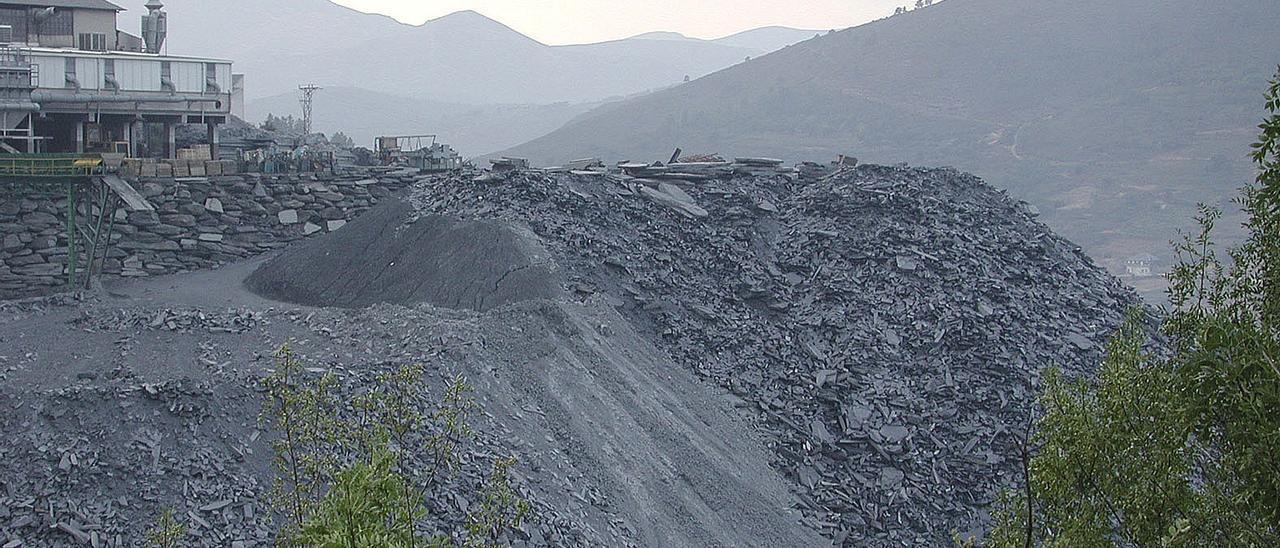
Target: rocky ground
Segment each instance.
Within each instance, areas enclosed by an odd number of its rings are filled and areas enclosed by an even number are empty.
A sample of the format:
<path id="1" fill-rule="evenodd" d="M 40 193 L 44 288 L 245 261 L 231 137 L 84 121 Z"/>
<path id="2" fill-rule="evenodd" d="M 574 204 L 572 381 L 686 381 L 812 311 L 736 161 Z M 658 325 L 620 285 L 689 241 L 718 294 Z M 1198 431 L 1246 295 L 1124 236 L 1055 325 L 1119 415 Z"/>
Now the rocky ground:
<path id="1" fill-rule="evenodd" d="M 259 264 L 251 262 L 216 270 L 111 286 L 105 291 L 0 304 L 0 340 L 3 344 L 0 437 L 0 545 L 9 546 L 137 546 L 163 508 L 172 506 L 192 530 L 184 546 L 267 546 L 274 536 L 268 494 L 271 481 L 269 438 L 256 421 L 262 400 L 257 381 L 272 368 L 271 351 L 288 340 L 310 367 L 338 372 L 347 391 L 357 392 L 381 372 L 416 363 L 427 365 L 430 377 L 423 389 L 438 397 L 445 381 L 461 373 L 475 386 L 483 414 L 475 423 L 478 438 L 466 448 L 461 476 L 431 500 L 433 528 L 456 531 L 494 457 L 517 456 L 519 489 L 535 504 L 532 522 L 510 541 L 517 546 L 745 545 L 766 540 L 773 545 L 813 546 L 822 539 L 801 525 L 785 481 L 768 467 L 767 452 L 723 391 L 708 388 L 646 343 L 606 303 L 541 301 L 517 304 L 488 313 L 432 307 L 382 305 L 360 310 L 307 308 L 268 301 L 241 289 L 241 283 Z"/>
<path id="2" fill-rule="evenodd" d="M 470 220 L 503 220 L 532 231 L 559 265 L 573 296 L 603 296 L 674 360 L 746 401 L 774 450 L 774 466 L 799 486 L 807 524 L 842 543 L 861 546 L 946 543 L 954 533 L 980 533 L 999 487 L 1018 482 L 1018 442 L 1026 427 L 1041 369 L 1053 366 L 1083 374 L 1099 361 L 1101 345 L 1139 299 L 1072 245 L 1036 220 L 1034 210 L 968 175 L 947 169 L 861 166 L 772 176 L 758 167 L 691 182 L 660 168 L 633 169 L 665 175 L 664 180 L 585 174 L 546 175 L 538 173 L 453 177 L 415 186 L 412 200 L 423 214 L 448 215 Z"/>
<path id="3" fill-rule="evenodd" d="M 458 483 L 432 500 L 433 526 L 447 530 L 461 521 L 470 503 L 465 495 L 497 456 L 515 455 L 520 488 L 536 504 L 535 518 L 512 542 L 536 545 L 748 546 L 894 546 L 948 543 L 953 532 L 981 531 L 997 488 L 1017 481 L 1017 447 L 1043 366 L 1087 372 L 1135 297 L 1008 197 L 956 171 L 865 166 L 797 175 L 757 170 L 684 182 L 601 174 L 467 173 L 417 182 L 403 201 L 389 200 L 335 232 L 296 245 L 280 254 L 214 270 L 114 284 L 96 292 L 0 304 L 0 436 L 11 441 L 0 448 L 0 546 L 134 545 L 164 505 L 193 525 L 190 545 L 269 545 L 269 437 L 258 425 L 258 381 L 271 367 L 270 352 L 288 340 L 313 369 L 337 371 L 348 390 L 358 391 L 378 372 L 417 362 L 428 366 L 432 394 L 454 373 L 468 377 L 485 412 Z"/>

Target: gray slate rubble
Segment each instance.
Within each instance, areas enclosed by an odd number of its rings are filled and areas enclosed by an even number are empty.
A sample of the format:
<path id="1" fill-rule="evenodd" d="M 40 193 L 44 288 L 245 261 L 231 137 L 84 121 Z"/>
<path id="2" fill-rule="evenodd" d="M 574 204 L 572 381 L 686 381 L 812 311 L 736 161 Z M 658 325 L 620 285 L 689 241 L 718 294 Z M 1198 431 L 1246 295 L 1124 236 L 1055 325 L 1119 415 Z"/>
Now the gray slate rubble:
<path id="1" fill-rule="evenodd" d="M 415 185 L 410 198 L 422 212 L 472 219 L 501 219 L 528 225 L 569 271 L 568 290 L 581 296 L 603 293 L 677 360 L 741 398 L 744 411 L 756 415 L 772 440 L 776 464 L 801 489 L 808 523 L 846 546 L 947 544 L 955 533 L 978 531 L 989 523 L 989 507 L 1001 486 L 1018 483 L 1017 444 L 1031 411 L 1041 369 L 1057 365 L 1075 373 L 1088 372 L 1100 357 L 1101 345 L 1139 300 L 1071 244 L 1034 219 L 1028 207 L 970 175 L 951 170 L 845 164 L 788 170 L 767 159 L 739 159 L 736 163 L 688 168 L 633 164 L 620 166 L 631 175 L 518 172 L 451 175 Z"/>

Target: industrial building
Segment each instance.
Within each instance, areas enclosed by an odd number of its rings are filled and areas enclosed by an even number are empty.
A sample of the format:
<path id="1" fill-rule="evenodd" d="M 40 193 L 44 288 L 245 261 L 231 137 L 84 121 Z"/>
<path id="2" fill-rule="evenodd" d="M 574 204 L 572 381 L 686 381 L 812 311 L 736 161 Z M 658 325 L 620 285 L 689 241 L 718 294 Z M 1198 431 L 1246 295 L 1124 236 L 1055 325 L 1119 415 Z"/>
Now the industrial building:
<path id="1" fill-rule="evenodd" d="M 160 0 L 151 0 L 142 19 L 142 38 L 118 30 L 117 18 L 123 8 L 104 0 L 0 0 L 0 150 L 9 153 L 112 153 L 135 157 L 175 158 L 175 127 L 181 124 L 206 125 L 213 158 L 217 158 L 217 126 L 226 122 L 236 104 L 242 101 L 242 77 L 232 74 L 231 60 L 165 55 L 167 16 Z"/>
<path id="2" fill-rule="evenodd" d="M 243 102 L 243 78 L 232 74 L 232 62 L 218 59 L 168 55 L 165 49 L 168 17 L 160 0 L 149 0 L 140 38 L 119 30 L 117 19 L 123 8 L 105 0 L 0 0 L 0 204 L 20 203 L 16 198 L 54 197 L 65 213 L 56 249 L 66 251 L 65 265 L 42 266 L 37 268 L 65 272 L 68 285 L 87 283 L 101 269 L 111 249 L 116 220 L 131 212 L 152 212 L 154 207 L 125 180 L 123 166 L 148 162 L 154 177 L 160 170 L 153 158 L 178 158 L 177 127 L 194 123 L 207 128 L 208 157 L 218 159 L 218 130 Z M 190 162 L 164 159 L 171 176 Z M 199 162 L 188 174 L 204 173 L 205 162 Z"/>

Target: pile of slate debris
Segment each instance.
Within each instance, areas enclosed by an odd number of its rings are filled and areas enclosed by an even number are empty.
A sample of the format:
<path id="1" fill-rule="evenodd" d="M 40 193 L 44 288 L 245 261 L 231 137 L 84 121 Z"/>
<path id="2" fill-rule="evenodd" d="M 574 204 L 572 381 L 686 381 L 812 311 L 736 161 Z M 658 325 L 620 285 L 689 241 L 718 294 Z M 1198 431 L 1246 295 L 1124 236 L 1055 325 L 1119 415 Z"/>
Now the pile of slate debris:
<path id="1" fill-rule="evenodd" d="M 261 376 L 216 360 L 212 355 L 197 357 L 208 373 L 153 383 L 141 382 L 122 360 L 104 363 L 102 372 L 84 375 L 65 388 L 40 393 L 18 390 L 0 393 L 0 501 L 0 547 L 57 546 L 142 546 L 146 531 L 157 522 L 160 507 L 173 508 L 188 531 L 181 545 L 241 548 L 273 545 L 280 522 L 273 518 L 271 470 L 266 469 L 272 436 L 253 420 L 262 406 Z M 214 338 L 229 333 L 260 333 L 268 326 L 296 326 L 322 339 L 339 339 L 332 326 L 346 320 L 342 312 L 277 310 L 120 309 L 97 302 L 96 295 L 68 293 L 19 301 L 0 302 L 0 320 L 69 307 L 80 309 L 71 324 L 85 332 L 113 334 L 120 357 L 139 352 L 147 333 L 185 334 L 210 338 L 201 348 L 212 348 Z M 476 436 L 461 446 L 457 473 L 427 494 L 426 530 L 461 532 L 496 458 L 509 454 L 501 428 L 485 413 L 471 416 Z M 506 536 L 504 546 L 604 546 L 599 534 L 547 502 L 519 478 L 515 488 L 532 504 L 532 512 L 520 529 Z M 346 366 L 332 361 L 333 348 L 299 354 L 308 365 L 323 365 L 340 378 L 342 395 L 359 394 L 378 384 L 377 375 L 410 363 L 373 360 Z M 450 378 L 448 371 L 425 379 L 422 388 L 429 403 L 435 401 Z M 408 456 L 413 469 L 428 470 L 432 459 L 423 442 Z M 0 366 L 21 367 L 22 356 L 0 356 Z M 273 357 L 259 354 L 257 360 L 270 364 Z"/>
<path id="2" fill-rule="evenodd" d="M 569 292 L 582 296 L 603 293 L 677 360 L 740 397 L 772 440 L 776 467 L 797 484 L 807 523 L 844 545 L 936 545 L 989 526 L 991 506 L 1001 488 L 1021 481 L 1020 448 L 1044 367 L 1086 374 L 1101 360 L 1101 346 L 1139 299 L 1072 245 L 1035 219 L 1035 209 L 957 170 L 859 165 L 853 158 L 789 168 L 769 159 L 703 157 L 662 164 L 623 163 L 615 170 L 589 160 L 548 172 L 505 161 L 493 171 L 446 175 L 414 185 L 410 199 L 420 213 L 521 222 L 542 238 L 569 274 Z"/>

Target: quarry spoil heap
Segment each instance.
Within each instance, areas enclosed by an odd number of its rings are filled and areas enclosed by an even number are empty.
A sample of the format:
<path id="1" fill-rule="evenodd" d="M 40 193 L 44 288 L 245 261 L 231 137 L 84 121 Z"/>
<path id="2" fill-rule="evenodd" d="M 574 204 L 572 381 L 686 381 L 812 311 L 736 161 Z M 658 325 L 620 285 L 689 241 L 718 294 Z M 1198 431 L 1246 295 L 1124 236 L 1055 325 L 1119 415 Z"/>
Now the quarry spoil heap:
<path id="1" fill-rule="evenodd" d="M 763 160 L 746 172 L 733 168 L 709 176 L 657 179 L 593 172 L 550 173 L 520 169 L 481 174 L 473 172 L 425 179 L 412 187 L 400 231 L 421 223 L 472 223 L 530 234 L 545 249 L 485 272 L 504 303 L 547 298 L 545 276 L 558 276 L 563 300 L 606 299 L 671 358 L 732 393 L 767 435 L 776 468 L 798 485 L 805 523 L 846 546 L 949 543 L 953 533 L 980 532 L 999 487 L 1018 482 L 1019 450 L 1042 368 L 1056 366 L 1078 375 L 1099 362 L 1101 345 L 1138 299 L 1072 245 L 1036 220 L 1033 209 L 956 170 L 863 165 L 782 173 Z M 286 260 L 302 275 L 292 276 L 278 264 L 269 264 L 255 277 L 278 297 L 313 287 L 344 287 L 346 271 L 382 266 L 333 262 L 338 257 L 383 256 L 382 241 L 365 242 L 328 236 L 309 244 Z M 455 293 L 391 292 L 395 304 L 459 305 Z M 530 268 L 542 269 L 533 284 L 504 289 L 510 275 L 527 274 Z M 346 305 L 349 294 L 337 300 L 306 300 L 311 305 Z M 373 291 L 358 298 L 380 299 Z M 382 283 L 404 284 L 393 276 Z"/>
<path id="2" fill-rule="evenodd" d="M 422 389 L 438 395 L 441 383 L 458 373 L 475 382 L 484 412 L 457 484 L 432 495 L 428 530 L 455 531 L 475 501 L 466 498 L 496 455 L 518 457 L 521 488 L 537 511 L 512 540 L 518 545 L 819 545 L 817 532 L 846 546 L 932 545 L 983 529 L 998 488 L 1020 482 L 1019 450 L 1042 368 L 1058 365 L 1072 374 L 1088 373 L 1100 357 L 1102 344 L 1138 299 L 1036 219 L 1034 209 L 957 170 L 859 165 L 852 159 L 791 169 L 767 158 L 698 159 L 664 164 L 624 163 L 620 173 L 588 160 L 549 173 L 504 160 L 501 169 L 426 176 L 391 172 L 358 181 L 228 180 L 222 194 L 163 194 L 170 207 L 202 207 L 196 225 L 239 227 L 243 218 L 260 219 L 267 235 L 234 243 L 274 249 L 299 240 L 273 257 L 176 275 L 111 283 L 106 291 L 0 304 L 0 406 L 8 411 L 0 419 L 0 524 L 7 538 L 44 544 L 96 538 L 110 546 L 139 538 L 163 507 L 175 507 L 193 529 L 191 543 L 210 547 L 270 543 L 270 434 L 258 424 L 258 380 L 272 368 L 270 352 L 288 340 L 309 365 L 338 374 L 349 393 L 359 393 L 376 373 L 422 363 L 433 373 Z M 298 228 L 303 215 L 318 215 L 350 201 L 325 231 Z M 208 249 L 179 246 L 163 253 L 179 258 Z M 250 247 L 215 256 L 238 262 Z"/>

